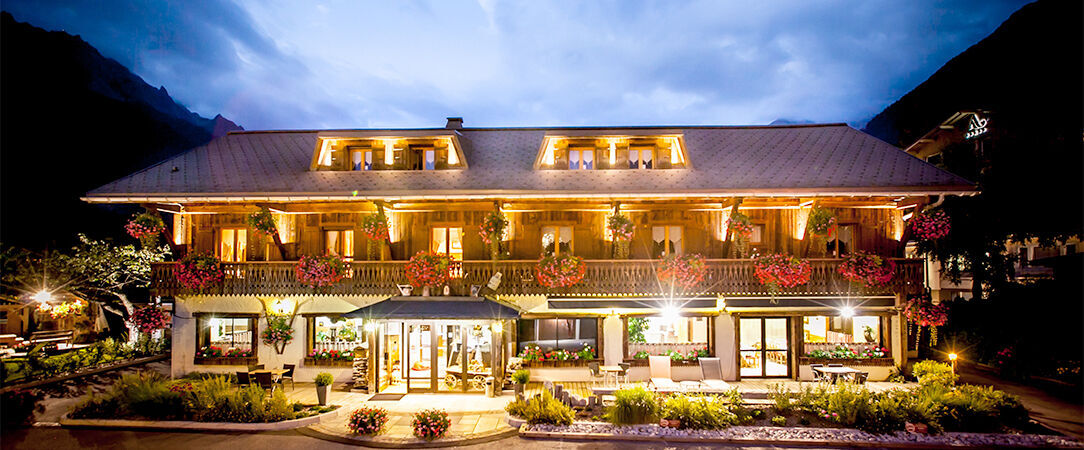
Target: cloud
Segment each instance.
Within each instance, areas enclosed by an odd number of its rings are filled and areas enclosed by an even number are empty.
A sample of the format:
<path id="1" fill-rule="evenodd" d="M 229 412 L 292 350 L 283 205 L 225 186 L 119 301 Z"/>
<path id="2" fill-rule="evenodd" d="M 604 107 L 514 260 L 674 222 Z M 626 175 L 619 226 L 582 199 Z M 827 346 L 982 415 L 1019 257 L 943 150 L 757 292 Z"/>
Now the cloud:
<path id="1" fill-rule="evenodd" d="M 753 5 L 707 1 L 671 2 L 512 2 L 482 0 L 472 3 L 432 1 L 354 3 L 324 0 L 318 4 L 215 0 L 183 3 L 127 0 L 104 7 L 90 1 L 54 2 L 9 1 L 3 6 L 21 20 L 82 35 L 87 41 L 203 115 L 224 114 L 249 129 L 394 126 L 439 126 L 446 115 L 464 115 L 468 125 L 623 124 L 732 124 L 767 123 L 781 117 L 827 122 L 865 120 L 925 79 L 950 58 L 987 35 L 1024 2 L 819 2 L 785 1 Z"/>

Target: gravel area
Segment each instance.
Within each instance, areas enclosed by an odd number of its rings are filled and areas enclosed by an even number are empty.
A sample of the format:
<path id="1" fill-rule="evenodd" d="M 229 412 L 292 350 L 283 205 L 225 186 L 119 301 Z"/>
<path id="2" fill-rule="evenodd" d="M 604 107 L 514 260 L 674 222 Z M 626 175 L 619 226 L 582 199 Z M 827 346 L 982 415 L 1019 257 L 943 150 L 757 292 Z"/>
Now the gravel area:
<path id="1" fill-rule="evenodd" d="M 721 430 L 681 430 L 653 425 L 619 426 L 604 423 L 578 422 L 569 426 L 541 425 L 527 425 L 530 431 L 582 434 L 612 434 L 618 436 L 640 436 L 698 438 L 735 440 L 786 440 L 846 442 L 874 442 L 888 444 L 914 444 L 934 446 L 974 446 L 1059 447 L 1084 448 L 1084 443 L 1066 437 L 1053 435 L 988 434 L 980 433 L 946 433 L 939 435 L 925 435 L 900 431 L 893 434 L 878 435 L 852 429 L 784 427 L 736 426 Z"/>

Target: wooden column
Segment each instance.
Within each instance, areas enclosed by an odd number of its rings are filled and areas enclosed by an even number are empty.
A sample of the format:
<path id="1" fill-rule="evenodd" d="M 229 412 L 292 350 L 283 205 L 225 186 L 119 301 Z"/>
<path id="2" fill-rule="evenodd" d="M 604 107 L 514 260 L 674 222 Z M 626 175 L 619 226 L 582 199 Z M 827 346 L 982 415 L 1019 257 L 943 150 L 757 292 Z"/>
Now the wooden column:
<path id="1" fill-rule="evenodd" d="M 733 234 L 731 227 L 727 226 L 727 230 L 723 244 L 723 258 L 729 258 L 731 254 L 732 242 L 731 242 Z M 734 203 L 731 207 L 730 214 L 731 219 L 738 211 L 740 206 L 743 201 L 742 197 L 736 198 Z"/>

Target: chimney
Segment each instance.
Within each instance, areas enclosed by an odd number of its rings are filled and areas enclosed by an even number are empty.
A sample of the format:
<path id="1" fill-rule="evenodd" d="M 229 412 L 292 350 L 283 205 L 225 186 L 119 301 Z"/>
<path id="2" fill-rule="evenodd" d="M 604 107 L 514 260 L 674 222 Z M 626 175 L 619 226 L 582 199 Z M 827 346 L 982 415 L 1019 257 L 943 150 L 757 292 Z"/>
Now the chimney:
<path id="1" fill-rule="evenodd" d="M 463 119 L 460 117 L 447 117 L 446 129 L 463 129 Z"/>

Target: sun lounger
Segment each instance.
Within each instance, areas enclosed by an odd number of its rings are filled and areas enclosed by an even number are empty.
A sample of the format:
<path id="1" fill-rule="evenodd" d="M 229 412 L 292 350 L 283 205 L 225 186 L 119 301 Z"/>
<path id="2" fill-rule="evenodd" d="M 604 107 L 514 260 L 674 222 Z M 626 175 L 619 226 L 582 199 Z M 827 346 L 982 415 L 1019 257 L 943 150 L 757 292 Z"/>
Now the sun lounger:
<path id="1" fill-rule="evenodd" d="M 706 392 L 720 392 L 729 390 L 732 387 L 722 379 L 721 359 L 717 357 L 700 357 L 698 359 L 702 374 L 701 387 L 701 391 Z"/>
<path id="2" fill-rule="evenodd" d="M 649 356 L 650 380 L 650 384 L 654 390 L 666 392 L 678 392 L 682 391 L 681 385 L 673 381 L 671 374 L 671 361 L 669 356 Z"/>

